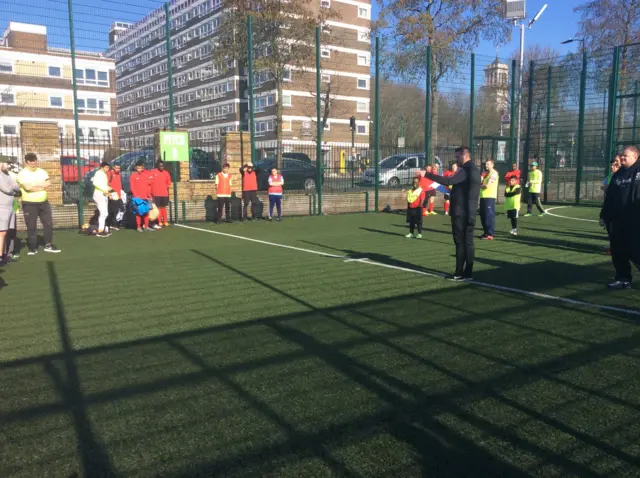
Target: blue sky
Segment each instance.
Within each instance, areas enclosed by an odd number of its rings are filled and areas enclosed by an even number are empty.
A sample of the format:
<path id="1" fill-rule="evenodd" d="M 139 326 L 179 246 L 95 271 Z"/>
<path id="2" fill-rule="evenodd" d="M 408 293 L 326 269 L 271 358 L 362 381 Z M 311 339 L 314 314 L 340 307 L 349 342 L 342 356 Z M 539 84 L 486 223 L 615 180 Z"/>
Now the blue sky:
<path id="1" fill-rule="evenodd" d="M 77 48 L 97 50 L 107 48 L 109 26 L 115 20 L 134 21 L 163 4 L 157 0 L 73 0 Z M 573 12 L 573 7 L 583 2 L 576 0 L 527 0 L 527 9 L 530 17 L 534 16 L 544 3 L 548 3 L 548 8 L 532 29 L 526 31 L 525 38 L 526 46 L 534 43 L 555 48 L 562 55 L 578 48 L 579 44 L 561 45 L 560 42 L 577 34 L 579 16 Z M 67 0 L 2 0 L 3 6 L 0 10 L 0 29 L 4 30 L 10 20 L 31 23 L 46 24 L 49 30 L 49 41 L 53 46 L 64 47 L 68 46 Z M 502 58 L 510 57 L 519 46 L 519 31 L 514 28 L 511 41 L 500 48 L 499 53 Z M 475 52 L 480 55 L 496 55 L 495 45 L 484 41 Z M 374 6 L 374 18 L 378 7 Z"/>

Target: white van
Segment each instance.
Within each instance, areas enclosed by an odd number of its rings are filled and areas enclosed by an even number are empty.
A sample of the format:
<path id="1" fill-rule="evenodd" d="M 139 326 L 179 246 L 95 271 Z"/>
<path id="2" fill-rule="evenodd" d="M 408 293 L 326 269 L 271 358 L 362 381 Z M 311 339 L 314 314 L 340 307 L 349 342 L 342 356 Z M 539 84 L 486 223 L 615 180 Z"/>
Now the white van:
<path id="1" fill-rule="evenodd" d="M 391 187 L 396 187 L 404 185 L 410 185 L 417 172 L 423 172 L 425 165 L 425 153 L 417 153 L 415 154 L 400 154 L 387 157 L 380 162 L 379 184 Z M 363 182 L 370 184 L 374 184 L 375 168 L 368 168 L 363 174 Z M 440 160 L 436 156 L 434 163 L 440 165 Z"/>

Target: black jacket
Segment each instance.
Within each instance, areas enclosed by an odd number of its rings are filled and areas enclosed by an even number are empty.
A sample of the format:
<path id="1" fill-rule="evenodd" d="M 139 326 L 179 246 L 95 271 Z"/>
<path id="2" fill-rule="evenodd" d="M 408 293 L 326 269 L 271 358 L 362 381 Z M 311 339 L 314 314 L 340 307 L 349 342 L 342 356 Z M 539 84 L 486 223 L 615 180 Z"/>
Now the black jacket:
<path id="1" fill-rule="evenodd" d="M 634 165 L 628 168 L 621 168 L 612 177 L 606 191 L 604 204 L 601 211 L 600 217 L 607 223 L 619 223 L 624 226 L 640 227 L 640 159 Z"/>
<path id="2" fill-rule="evenodd" d="M 450 194 L 450 213 L 452 217 L 460 216 L 464 216 L 475 219 L 477 213 L 481 182 L 480 172 L 473 161 L 469 161 L 458 169 L 454 175 L 446 177 L 425 173 L 425 177 L 444 185 L 453 187 Z"/>

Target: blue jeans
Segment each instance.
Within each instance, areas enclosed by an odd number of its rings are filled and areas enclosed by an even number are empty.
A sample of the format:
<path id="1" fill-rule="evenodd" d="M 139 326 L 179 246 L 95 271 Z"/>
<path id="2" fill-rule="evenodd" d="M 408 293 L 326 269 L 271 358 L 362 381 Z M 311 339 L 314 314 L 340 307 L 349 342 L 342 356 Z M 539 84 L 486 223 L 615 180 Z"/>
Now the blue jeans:
<path id="1" fill-rule="evenodd" d="M 270 194 L 269 197 L 269 217 L 272 217 L 273 213 L 273 209 L 275 205 L 276 206 L 279 219 L 281 217 L 282 213 L 281 203 L 282 197 L 281 195 L 274 195 Z"/>
<path id="2" fill-rule="evenodd" d="M 484 233 L 486 235 L 494 236 L 495 232 L 495 208 L 496 198 L 480 198 L 480 211 L 481 221 Z"/>

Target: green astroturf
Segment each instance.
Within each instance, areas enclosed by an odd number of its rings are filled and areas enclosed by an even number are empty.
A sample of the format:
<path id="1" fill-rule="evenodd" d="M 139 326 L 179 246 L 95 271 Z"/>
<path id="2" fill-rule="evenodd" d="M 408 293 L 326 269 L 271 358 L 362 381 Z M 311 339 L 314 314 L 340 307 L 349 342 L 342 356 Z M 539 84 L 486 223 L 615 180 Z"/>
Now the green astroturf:
<path id="1" fill-rule="evenodd" d="M 637 316 L 479 287 L 372 265 L 173 227 L 150 235 L 121 230 L 106 240 L 57 231 L 55 240 L 63 254 L 26 256 L 0 273 L 5 286 L 0 291 L 0 477 L 138 476 L 262 476 L 285 477 L 355 476 L 501 477 L 506 476 L 640 476 L 640 330 Z M 553 217 L 520 218 L 520 237 L 510 238 L 507 218 L 497 217 L 498 238 L 492 242 L 477 241 L 477 281 L 640 311 L 637 291 L 607 292 L 604 287 L 613 274 L 609 258 L 603 254 L 604 234 L 597 224 Z M 426 272 L 452 272 L 454 259 L 448 217 L 426 217 L 424 240 L 408 240 L 402 213 L 290 218 L 283 222 L 192 226 Z M 553 213 L 596 220 L 598 210 L 565 208 Z"/>

